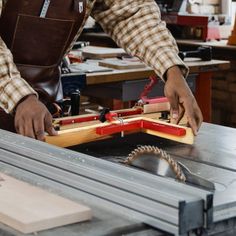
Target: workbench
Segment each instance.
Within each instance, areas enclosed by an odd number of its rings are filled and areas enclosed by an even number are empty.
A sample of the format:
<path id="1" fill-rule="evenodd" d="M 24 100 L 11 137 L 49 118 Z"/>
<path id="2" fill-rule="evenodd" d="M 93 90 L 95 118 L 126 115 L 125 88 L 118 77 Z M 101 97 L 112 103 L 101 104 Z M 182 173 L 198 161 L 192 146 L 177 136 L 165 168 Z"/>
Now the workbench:
<path id="1" fill-rule="evenodd" d="M 189 82 L 194 83 L 194 87 L 193 91 L 195 95 L 203 114 L 204 121 L 211 122 L 212 106 L 211 96 L 212 92 L 211 88 L 212 84 L 212 77 L 215 72 L 222 71 L 229 69 L 230 65 L 228 61 L 216 60 L 206 61 L 202 61 L 196 58 L 190 58 L 186 60 L 186 64 L 189 66 L 190 74 L 195 76 L 196 80 Z M 119 70 L 115 70 L 107 72 L 91 73 L 87 74 L 86 82 L 88 86 L 86 90 L 85 95 L 93 94 L 94 97 L 98 96 L 100 89 L 103 96 L 109 94 L 109 93 L 114 95 L 116 91 L 123 88 L 119 88 L 120 83 L 129 83 L 129 81 L 136 81 L 141 83 L 141 90 L 137 90 L 136 93 L 140 94 L 146 83 L 148 83 L 147 77 L 155 75 L 154 70 L 148 67 L 147 68 L 137 69 Z M 104 91 L 104 87 L 113 83 L 113 90 L 108 89 L 108 91 Z M 163 96 L 163 89 L 164 83 L 161 88 L 159 84 L 154 90 L 159 86 L 159 90 L 161 90 L 159 96 Z M 130 90 L 134 90 L 134 84 L 131 84 L 132 89 Z M 102 97 L 107 100 L 109 96 L 107 97 Z M 68 76 L 67 74 L 62 76 Z M 89 88 L 91 91 L 88 92 Z M 137 101 L 139 98 L 137 96 Z M 115 109 L 120 109 L 116 107 Z M 123 84 L 120 85 L 123 86 Z M 83 89 L 82 92 L 83 95 Z"/>
<path id="2" fill-rule="evenodd" d="M 129 135 L 122 138 L 118 136 L 111 139 L 71 147 L 72 151 L 58 148 L 54 148 L 50 145 L 3 131 L 0 131 L 0 171 L 7 173 L 15 177 L 46 189 L 76 201 L 84 203 L 92 208 L 94 216 L 91 222 L 76 224 L 48 230 L 38 233 L 38 235 L 44 236 L 55 235 L 59 236 L 66 235 L 70 236 L 77 235 L 95 236 L 102 235 L 148 235 L 170 235 L 158 230 L 142 224 L 142 220 L 137 213 L 131 211 L 130 209 L 119 206 L 102 198 L 97 197 L 95 193 L 90 195 L 87 191 L 83 191 L 62 182 L 67 180 L 65 175 L 59 175 L 54 179 L 47 173 L 48 163 L 56 159 L 61 160 L 62 167 L 57 169 L 54 162 L 54 169 L 58 171 L 80 164 L 83 165 L 89 164 L 91 156 L 97 157 L 99 162 L 94 162 L 95 168 L 103 158 L 106 161 L 101 163 L 104 167 L 104 175 L 106 173 L 106 163 L 110 163 L 117 167 L 122 167 L 119 162 L 125 158 L 132 149 L 139 145 L 155 145 L 167 151 L 175 159 L 182 162 L 192 171 L 205 178 L 214 182 L 216 186 L 216 194 L 214 194 L 213 217 L 214 222 L 208 230 L 197 235 L 204 235 L 233 236 L 236 232 L 236 157 L 235 151 L 236 147 L 235 141 L 236 137 L 236 130 L 231 128 L 204 123 L 193 145 L 180 144 L 176 142 L 142 134 Z M 4 225 L 0 225 L 0 235 L 12 235 L 23 236 L 17 232 Z M 27 157 L 28 153 L 31 148 L 35 153 L 31 157 Z M 147 175 L 141 170 L 137 170 L 140 176 Z M 51 158 L 47 160 L 45 155 L 51 155 Z M 77 182 L 76 179 L 68 179 L 68 181 Z M 149 162 L 148 165 L 155 165 L 155 162 Z M 95 173 L 91 173 L 90 175 L 91 179 Z M 125 172 L 128 168 L 123 166 Z M 21 152 L 20 156 L 15 154 Z M 36 161 L 38 155 L 40 160 Z M 135 182 L 139 180 L 130 179 Z M 18 148 L 22 146 L 22 151 Z M 107 170 L 112 172 L 112 168 Z M 51 175 L 55 174 L 51 171 Z M 159 189 L 157 184 L 156 189 Z"/>

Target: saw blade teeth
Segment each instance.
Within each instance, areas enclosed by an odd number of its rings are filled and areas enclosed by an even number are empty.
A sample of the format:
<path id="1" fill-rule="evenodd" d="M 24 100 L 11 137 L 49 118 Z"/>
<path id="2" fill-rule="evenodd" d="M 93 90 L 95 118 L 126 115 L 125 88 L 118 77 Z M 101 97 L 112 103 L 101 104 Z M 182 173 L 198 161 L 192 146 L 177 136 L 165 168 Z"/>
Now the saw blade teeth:
<path id="1" fill-rule="evenodd" d="M 143 154 L 154 154 L 156 157 L 164 159 L 170 165 L 176 176 L 176 179 L 182 182 L 186 182 L 186 178 L 182 170 L 180 165 L 172 158 L 171 157 L 167 152 L 162 149 L 158 148 L 157 146 L 145 145 L 140 145 L 130 153 L 124 163 L 131 164 L 133 163 L 131 162 L 135 160 Z"/>

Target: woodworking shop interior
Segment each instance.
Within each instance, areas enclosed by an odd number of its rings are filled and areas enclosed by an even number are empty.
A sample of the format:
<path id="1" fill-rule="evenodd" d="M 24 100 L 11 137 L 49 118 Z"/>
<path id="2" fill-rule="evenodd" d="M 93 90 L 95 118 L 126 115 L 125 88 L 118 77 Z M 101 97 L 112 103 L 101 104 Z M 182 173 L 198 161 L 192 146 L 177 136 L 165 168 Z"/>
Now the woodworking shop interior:
<path id="1" fill-rule="evenodd" d="M 63 0 L 0 0 L 0 236 L 208 236 L 236 236 L 236 0 Z"/>

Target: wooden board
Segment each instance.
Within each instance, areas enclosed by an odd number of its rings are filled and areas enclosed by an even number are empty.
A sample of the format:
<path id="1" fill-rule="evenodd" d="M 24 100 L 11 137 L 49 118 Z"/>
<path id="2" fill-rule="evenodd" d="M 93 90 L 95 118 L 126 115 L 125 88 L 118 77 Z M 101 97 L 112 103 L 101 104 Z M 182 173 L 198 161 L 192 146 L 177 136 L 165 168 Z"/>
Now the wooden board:
<path id="1" fill-rule="evenodd" d="M 128 61 L 119 59 L 111 58 L 113 59 L 109 59 L 103 60 L 99 62 L 99 66 L 107 67 L 109 68 L 121 70 L 125 69 L 129 69 L 144 68 L 146 67 L 146 65 L 140 61 Z"/>
<path id="2" fill-rule="evenodd" d="M 46 136 L 46 142 L 58 146 L 63 147 L 67 147 L 103 139 L 110 138 L 111 136 L 104 135 L 100 135 L 96 133 L 96 127 L 104 127 L 111 124 L 110 122 L 101 123 L 98 121 L 94 122 L 93 120 L 90 124 L 90 122 L 85 123 L 81 123 L 81 127 L 66 129 L 58 132 L 59 136 Z M 124 134 L 128 134 L 131 132 L 142 132 L 172 140 L 183 143 L 189 144 L 193 144 L 194 140 L 194 136 L 192 132 L 191 128 L 186 127 L 167 123 L 154 118 L 153 118 L 149 118 L 145 115 L 139 116 L 132 118 L 123 118 L 124 122 L 137 121 L 142 119 L 147 121 L 156 122 L 160 124 L 164 124 L 168 126 L 183 128 L 186 130 L 186 135 L 181 137 L 168 134 L 160 132 L 156 132 L 151 130 L 145 129 L 136 130 L 132 131 L 125 131 Z M 120 121 L 114 121 L 113 124 L 120 124 Z M 152 117 L 156 114 L 151 114 Z"/>
<path id="3" fill-rule="evenodd" d="M 91 219 L 91 210 L 86 206 L 82 205 L 48 192 L 39 188 L 1 173 L 0 174 L 0 222 L 9 226 L 23 233 L 30 233 L 55 227 L 87 220 Z"/>
<path id="4" fill-rule="evenodd" d="M 125 55 L 127 55 L 125 51 L 123 49 L 119 48 L 109 48 L 105 47 L 87 46 L 89 47 L 84 47 L 82 50 L 82 54 L 84 58 L 98 59 L 107 58 L 111 58 L 120 56 Z"/>

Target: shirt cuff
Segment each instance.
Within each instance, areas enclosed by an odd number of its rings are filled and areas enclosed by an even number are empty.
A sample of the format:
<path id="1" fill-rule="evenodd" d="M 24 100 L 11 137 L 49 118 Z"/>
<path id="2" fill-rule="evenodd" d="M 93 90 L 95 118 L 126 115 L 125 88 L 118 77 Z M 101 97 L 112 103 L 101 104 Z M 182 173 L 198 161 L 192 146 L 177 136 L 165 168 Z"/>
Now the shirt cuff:
<path id="1" fill-rule="evenodd" d="M 189 69 L 187 66 L 178 55 L 177 53 L 172 50 L 165 50 L 160 54 L 158 54 L 158 59 L 159 63 L 155 63 L 154 65 L 154 69 L 157 74 L 162 80 L 166 81 L 166 73 L 168 69 L 174 66 L 179 66 L 180 70 L 181 70 L 183 75 L 185 78 L 187 77 L 189 73 Z"/>
<path id="2" fill-rule="evenodd" d="M 2 94 L 1 93 L 0 105 L 7 113 L 11 113 L 15 110 L 14 109 L 16 106 L 20 101 L 22 99 L 26 96 L 32 94 L 36 94 L 34 95 L 38 96 L 37 93 L 24 79 L 20 78 L 12 78 L 4 87 Z"/>

